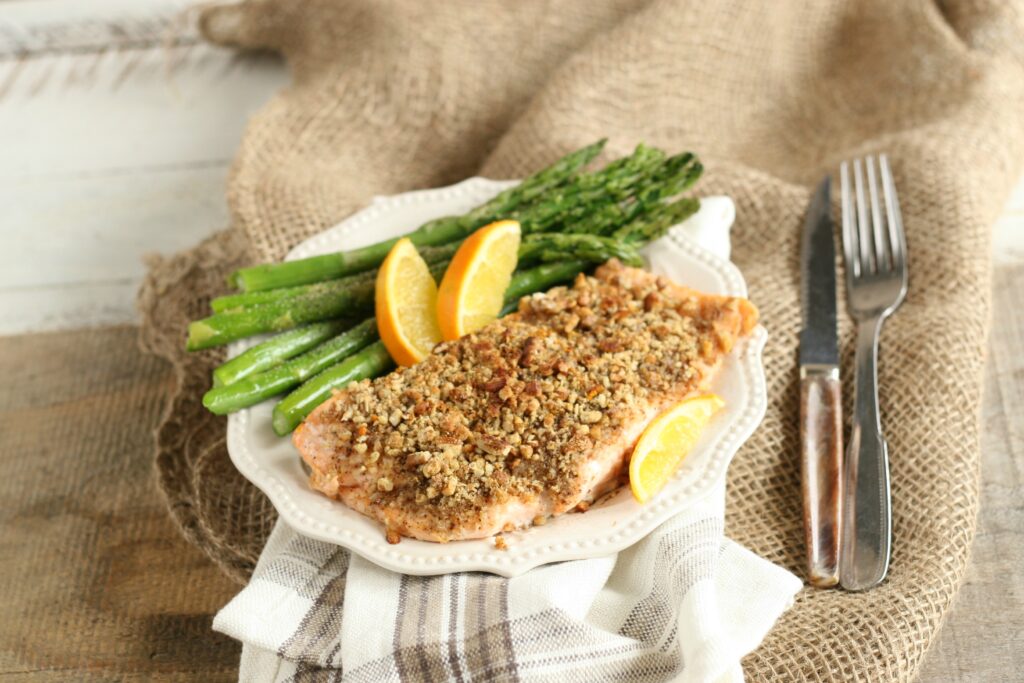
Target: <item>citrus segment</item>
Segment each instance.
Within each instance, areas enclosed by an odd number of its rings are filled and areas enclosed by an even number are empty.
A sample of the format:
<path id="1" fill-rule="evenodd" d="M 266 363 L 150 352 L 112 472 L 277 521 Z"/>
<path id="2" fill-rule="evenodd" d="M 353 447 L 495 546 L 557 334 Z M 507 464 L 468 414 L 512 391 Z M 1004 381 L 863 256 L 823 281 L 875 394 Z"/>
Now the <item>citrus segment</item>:
<path id="1" fill-rule="evenodd" d="M 504 295 L 516 267 L 521 236 L 520 225 L 517 221 L 505 220 L 493 223 L 478 230 L 468 237 L 458 249 L 446 271 L 438 290 L 438 323 L 443 339 L 452 340 L 478 330 L 497 318 L 504 303 Z"/>
<path id="2" fill-rule="evenodd" d="M 636 446 L 630 460 L 629 473 L 630 487 L 636 499 L 642 503 L 648 501 L 668 482 L 679 465 L 691 451 L 703 429 L 714 415 L 724 406 L 724 401 L 715 394 L 706 394 L 681 401 L 661 414 L 646 428 Z"/>
<path id="3" fill-rule="evenodd" d="M 398 241 L 391 249 L 378 271 L 375 294 L 375 305 L 378 329 L 382 341 L 396 363 L 405 366 L 413 365 L 427 356 L 434 345 L 442 339 L 437 323 L 437 287 L 428 267 L 410 240 L 406 238 Z"/>

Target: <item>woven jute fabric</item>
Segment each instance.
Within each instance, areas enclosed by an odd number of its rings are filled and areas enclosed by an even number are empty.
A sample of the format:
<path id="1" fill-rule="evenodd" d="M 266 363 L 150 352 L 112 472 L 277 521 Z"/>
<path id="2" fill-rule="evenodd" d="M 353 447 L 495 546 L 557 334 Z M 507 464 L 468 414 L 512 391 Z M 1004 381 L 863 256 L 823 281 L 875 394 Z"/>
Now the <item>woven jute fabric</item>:
<path id="1" fill-rule="evenodd" d="M 1024 8 L 1005 2 L 823 2 L 547 1 L 281 0 L 214 7 L 201 16 L 207 38 L 237 48 L 279 50 L 292 70 L 293 82 L 251 119 L 229 181 L 232 228 L 185 254 L 155 262 L 140 296 L 143 344 L 175 365 L 179 382 L 158 435 L 157 466 L 170 509 L 187 536 L 237 580 L 245 581 L 275 518 L 267 499 L 233 471 L 224 446 L 224 420 L 207 415 L 199 403 L 218 353 L 187 355 L 182 351 L 186 321 L 204 314 L 208 297 L 224 292 L 223 276 L 241 263 L 278 259 L 298 241 L 330 226 L 378 195 L 450 183 L 471 174 L 517 178 L 596 138 L 610 137 L 606 157 L 628 152 L 639 141 L 699 153 L 709 169 L 698 191 L 727 194 L 737 202 L 733 252 L 771 336 L 765 356 L 770 404 L 764 423 L 738 454 L 728 473 L 728 535 L 770 560 L 801 573 L 804 552 L 799 491 L 796 346 L 799 324 L 798 243 L 810 187 L 842 160 L 884 150 L 894 166 L 909 246 L 910 285 L 906 302 L 884 328 L 879 375 L 883 420 L 892 458 L 894 549 L 889 578 L 879 588 L 859 594 L 807 589 L 744 665 L 751 680 L 890 681 L 912 679 L 960 584 L 973 535 L 978 494 L 980 384 L 989 312 L 989 232 L 1024 158 Z M 840 305 L 844 370 L 852 365 L 852 329 Z"/>

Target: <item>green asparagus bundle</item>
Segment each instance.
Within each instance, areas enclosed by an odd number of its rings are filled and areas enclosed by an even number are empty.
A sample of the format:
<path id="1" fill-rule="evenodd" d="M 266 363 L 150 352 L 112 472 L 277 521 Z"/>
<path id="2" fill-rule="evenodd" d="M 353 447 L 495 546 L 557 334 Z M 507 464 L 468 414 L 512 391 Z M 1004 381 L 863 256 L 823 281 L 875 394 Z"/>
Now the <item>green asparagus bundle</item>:
<path id="1" fill-rule="evenodd" d="M 347 278 L 304 286 L 298 291 L 280 298 L 250 306 L 230 309 L 191 323 L 188 330 L 187 350 L 193 351 L 217 346 L 258 334 L 286 330 L 308 323 L 340 317 L 355 317 L 369 313 L 374 307 L 375 278 L 358 277 L 354 280 Z M 430 266 L 431 272 L 436 280 L 443 276 L 448 260 Z"/>
<path id="2" fill-rule="evenodd" d="M 692 198 L 683 198 L 669 204 L 660 204 L 628 223 L 617 229 L 613 235 L 613 239 L 620 240 L 628 244 L 639 246 L 660 238 L 673 226 L 678 224 L 690 217 L 699 209 L 699 200 Z"/>
<path id="3" fill-rule="evenodd" d="M 590 261 L 607 260 L 611 258 L 617 258 L 625 264 L 633 266 L 643 266 L 643 260 L 636 247 L 622 240 L 586 234 L 537 233 L 524 236 L 518 254 L 518 267 L 522 268 L 532 264 L 543 262 L 558 262 L 566 259 L 568 255 L 580 259 Z"/>
<path id="4" fill-rule="evenodd" d="M 298 385 L 309 378 L 349 356 L 378 339 L 375 319 L 370 318 L 349 330 L 310 350 L 280 365 L 237 381 L 231 384 L 213 388 L 204 395 L 203 405 L 214 414 L 227 414 L 253 405 Z"/>
<path id="5" fill-rule="evenodd" d="M 244 378 L 275 366 L 282 362 L 313 348 L 344 331 L 347 326 L 343 320 L 333 320 L 304 326 L 285 332 L 251 348 L 224 363 L 213 371 L 213 387 L 230 385 Z"/>
<path id="6" fill-rule="evenodd" d="M 303 324 L 344 316 L 352 317 L 369 312 L 373 306 L 375 277 L 359 275 L 308 285 L 223 297 L 232 299 L 232 305 L 209 317 L 190 324 L 187 349 L 194 350 L 225 344 L 252 335 L 289 329 Z M 563 259 L 574 255 L 592 260 L 593 255 L 604 255 L 604 260 L 614 257 L 632 265 L 642 265 L 642 260 L 637 251 L 623 240 L 584 234 L 539 233 L 525 236 L 519 252 L 519 260 L 524 265 Z M 444 260 L 431 265 L 431 271 L 437 281 L 442 277 L 450 260 Z"/>
<path id="7" fill-rule="evenodd" d="M 372 313 L 377 268 L 397 238 L 356 250 L 237 271 L 232 278 L 243 291 L 213 300 L 214 315 L 189 325 L 188 349 L 204 349 L 255 334 L 288 330 L 240 354 L 214 371 L 214 387 L 204 398 L 204 405 L 217 414 L 235 411 L 296 387 L 274 410 L 274 429 L 280 434 L 288 433 L 333 391 L 354 381 L 388 372 L 394 364 L 378 338 L 373 317 L 347 330 L 347 319 Z M 669 200 L 691 186 L 703 172 L 700 162 L 689 152 L 669 157 L 659 150 L 641 145 L 631 154 L 592 172 L 580 170 L 602 150 L 602 141 L 571 154 L 464 215 L 433 220 L 408 235 L 439 280 L 462 240 L 481 225 L 503 218 L 518 219 L 523 230 L 518 269 L 506 293 L 506 312 L 515 308 L 522 296 L 571 280 L 578 273 L 614 257 L 630 265 L 643 264 L 638 249 L 694 213 L 700 204 L 694 199 Z"/>
<path id="8" fill-rule="evenodd" d="M 233 311 L 243 308 L 307 295 L 328 284 L 333 288 L 344 289 L 367 282 L 374 283 L 376 279 L 377 268 L 343 278 L 333 279 L 311 284 L 246 292 L 218 297 L 209 302 L 214 313 Z M 445 245 L 421 247 L 417 250 L 428 265 L 447 264 L 455 254 L 462 240 Z"/>
<path id="9" fill-rule="evenodd" d="M 660 201 L 677 195 L 689 188 L 701 175 L 703 168 L 691 153 L 684 153 L 670 158 L 643 182 L 627 201 L 599 207 L 595 212 L 564 226 L 563 231 L 569 233 L 584 233 L 600 235 L 609 235 L 617 229 L 641 216 L 656 207 Z"/>
<path id="10" fill-rule="evenodd" d="M 700 172 L 699 164 L 694 165 L 692 153 L 667 158 L 660 150 L 641 145 L 630 155 L 609 164 L 601 170 L 572 176 L 600 150 L 601 142 L 576 152 L 463 216 L 437 219 L 406 235 L 418 247 L 442 247 L 461 240 L 480 226 L 501 218 L 511 218 L 519 221 L 525 234 L 555 230 L 638 194 L 648 196 L 671 196 L 696 179 Z M 356 250 L 243 269 L 234 274 L 233 281 L 246 293 L 319 282 L 373 269 L 381 262 L 398 237 Z M 627 221 L 637 214 L 620 214 Z M 233 302 L 229 299 L 215 305 L 226 306 Z M 424 255 L 425 261 L 431 262 L 429 249 Z M 577 224 L 575 232 L 587 231 Z"/>
<path id="11" fill-rule="evenodd" d="M 287 330 L 306 323 L 321 321 L 344 316 L 353 317 L 372 309 L 374 293 L 374 281 L 368 280 L 353 284 L 345 281 L 330 281 L 315 285 L 309 294 L 227 311 L 190 323 L 188 330 L 187 349 L 191 351 L 209 348 L 261 333 Z"/>
<path id="12" fill-rule="evenodd" d="M 491 200 L 462 216 L 448 216 L 430 221 L 406 236 L 417 246 L 442 245 L 464 238 L 481 226 L 512 214 L 516 208 L 571 179 L 579 170 L 599 154 L 606 141 L 602 140 L 565 156 L 549 167 L 525 179 L 522 183 L 499 194 Z M 277 264 L 267 264 L 238 270 L 231 277 L 232 283 L 243 291 L 254 291 L 312 283 L 362 272 L 379 266 L 398 238 L 394 238 L 358 249 Z"/>
<path id="13" fill-rule="evenodd" d="M 623 200 L 650 181 L 666 161 L 664 152 L 640 144 L 632 155 L 611 163 L 601 170 L 582 174 L 573 182 L 544 194 L 534 202 L 525 205 L 506 216 L 520 222 L 524 234 L 557 230 L 557 226 L 580 218 L 603 206 Z"/>
<path id="14" fill-rule="evenodd" d="M 393 369 L 395 364 L 382 342 L 378 341 L 322 372 L 306 382 L 279 402 L 273 410 L 272 425 L 276 435 L 285 436 L 293 431 L 311 412 L 328 398 L 335 389 L 341 389 L 353 382 L 382 375 Z"/>

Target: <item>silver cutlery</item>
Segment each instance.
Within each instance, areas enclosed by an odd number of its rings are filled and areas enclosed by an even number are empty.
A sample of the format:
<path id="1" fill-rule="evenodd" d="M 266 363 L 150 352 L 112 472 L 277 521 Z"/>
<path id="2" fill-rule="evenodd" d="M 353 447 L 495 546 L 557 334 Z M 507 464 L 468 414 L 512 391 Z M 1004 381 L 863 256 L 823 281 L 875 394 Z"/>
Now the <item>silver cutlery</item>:
<path id="1" fill-rule="evenodd" d="M 892 531 L 888 447 L 882 433 L 878 402 L 877 377 L 878 337 L 883 322 L 903 302 L 907 289 L 907 247 L 893 178 L 886 155 L 880 155 L 877 165 L 873 156 L 842 163 L 840 168 L 842 201 L 842 228 L 848 309 L 857 326 L 855 369 L 854 415 L 844 466 L 842 547 L 839 576 L 842 587 L 849 590 L 863 590 L 877 585 L 886 575 L 890 559 Z"/>
<path id="2" fill-rule="evenodd" d="M 826 177 L 812 197 L 805 222 L 801 252 L 802 298 L 802 327 L 799 338 L 801 470 L 808 582 L 819 587 L 835 586 L 839 581 L 839 558 L 841 521 L 842 435 L 842 414 L 838 346 L 836 326 L 836 271 L 833 223 L 831 217 L 830 179 Z"/>

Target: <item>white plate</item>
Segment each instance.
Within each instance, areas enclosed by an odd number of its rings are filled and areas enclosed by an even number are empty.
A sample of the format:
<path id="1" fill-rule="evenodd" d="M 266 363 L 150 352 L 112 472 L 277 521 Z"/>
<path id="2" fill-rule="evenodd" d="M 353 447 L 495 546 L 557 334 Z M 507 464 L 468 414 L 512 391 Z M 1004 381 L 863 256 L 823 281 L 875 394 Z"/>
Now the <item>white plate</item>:
<path id="1" fill-rule="evenodd" d="M 547 525 L 507 534 L 508 550 L 496 550 L 489 539 L 438 544 L 405 538 L 397 545 L 387 544 L 381 524 L 311 490 L 292 441 L 277 437 L 271 429 L 272 400 L 229 416 L 227 443 L 232 460 L 241 473 L 267 494 L 284 521 L 302 534 L 345 547 L 379 565 L 398 572 L 421 575 L 477 570 L 513 577 L 541 564 L 608 555 L 630 546 L 715 485 L 725 474 L 729 461 L 763 418 L 767 402 L 761 352 L 767 336 L 760 326 L 751 337 L 737 345 L 717 376 L 712 389 L 725 399 L 726 407 L 709 426 L 672 481 L 644 507 L 635 502 L 626 486 L 583 514 L 571 513 L 552 519 Z M 293 249 L 288 260 L 361 246 L 401 234 L 434 217 L 465 212 L 515 183 L 474 178 L 450 187 L 375 199 L 372 205 Z M 680 283 L 713 293 L 746 296 L 746 286 L 737 268 L 681 236 L 679 227 L 644 251 L 652 270 Z M 254 342 L 248 340 L 231 346 L 233 356 Z"/>

